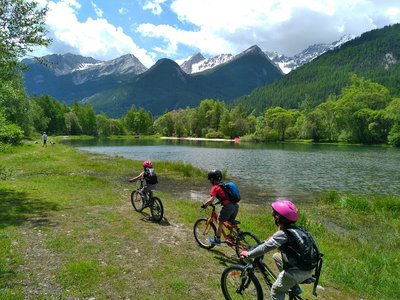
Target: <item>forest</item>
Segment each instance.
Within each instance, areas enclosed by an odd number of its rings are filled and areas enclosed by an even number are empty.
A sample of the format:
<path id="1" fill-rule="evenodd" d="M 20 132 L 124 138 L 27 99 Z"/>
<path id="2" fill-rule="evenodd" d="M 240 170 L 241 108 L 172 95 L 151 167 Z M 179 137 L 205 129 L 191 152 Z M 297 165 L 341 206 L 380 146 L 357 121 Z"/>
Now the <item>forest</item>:
<path id="1" fill-rule="evenodd" d="M 221 101 L 210 99 L 203 100 L 198 107 L 169 111 L 155 118 L 149 111 L 134 106 L 121 118 L 113 119 L 102 113 L 97 115 L 90 103 L 81 104 L 75 103 L 70 107 L 48 96 L 34 97 L 25 96 L 22 86 L 8 84 L 10 88 L 14 88 L 9 97 L 1 99 L 0 124 L 0 142 L 13 144 L 18 143 L 23 139 L 44 131 L 51 135 L 89 135 L 97 137 L 107 137 L 113 135 L 154 135 L 182 137 L 229 138 L 239 137 L 246 141 L 261 142 L 269 142 L 299 140 L 310 140 L 314 142 L 340 142 L 370 144 L 388 144 L 400 147 L 400 98 L 391 98 L 388 89 L 379 84 L 355 75 L 351 75 L 351 85 L 344 88 L 339 95 L 330 95 L 327 100 L 314 107 L 311 100 L 307 98 L 302 101 L 298 109 L 288 109 L 277 106 L 266 108 L 262 115 L 247 114 L 241 104 L 230 107 Z"/>
<path id="2" fill-rule="evenodd" d="M 99 137 L 105 137 L 113 135 L 154 135 L 184 137 L 229 138 L 239 137 L 243 140 L 258 142 L 270 142 L 296 140 L 307 140 L 315 142 L 337 142 L 371 144 L 388 144 L 400 147 L 400 98 L 394 97 L 393 86 L 387 87 L 381 83 L 356 74 L 350 70 L 340 76 L 348 84 L 325 97 L 322 95 L 315 101 L 315 95 L 306 95 L 300 100 L 296 98 L 295 104 L 286 103 L 279 105 L 269 103 L 265 93 L 260 93 L 261 89 L 255 92 L 265 105 L 260 108 L 258 104 L 244 98 L 229 105 L 217 99 L 204 99 L 198 107 L 167 111 L 159 116 L 154 116 L 144 108 L 132 106 L 126 114 L 117 119 L 110 118 L 104 113 L 97 114 L 90 103 L 74 103 L 68 106 L 48 96 L 28 96 L 24 88 L 22 74 L 23 67 L 18 60 L 23 57 L 35 46 L 45 46 L 52 42 L 46 36 L 43 18 L 47 9 L 38 9 L 35 2 L 21 3 L 0 0 L 5 9 L 2 16 L 3 28 L 8 28 L 0 33 L 4 37 L 0 42 L 0 141 L 2 145 L 20 143 L 22 139 L 32 137 L 44 131 L 51 135 L 89 135 Z M 351 43 L 356 44 L 379 33 L 374 31 Z M 380 34 L 393 31 L 399 26 L 385 28 Z M 320 60 L 327 61 L 333 55 L 329 53 Z M 328 81 L 335 82 L 335 74 L 331 74 Z M 20 24 L 13 24 L 19 19 Z M 327 69 L 325 77 L 330 73 Z"/>

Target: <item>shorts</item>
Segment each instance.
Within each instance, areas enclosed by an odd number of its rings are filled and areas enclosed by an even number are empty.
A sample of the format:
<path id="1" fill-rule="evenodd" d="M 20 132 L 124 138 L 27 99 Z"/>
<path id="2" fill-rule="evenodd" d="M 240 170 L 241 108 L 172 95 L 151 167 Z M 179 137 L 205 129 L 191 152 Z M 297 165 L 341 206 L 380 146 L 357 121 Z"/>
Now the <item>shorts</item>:
<path id="1" fill-rule="evenodd" d="M 221 222 L 228 221 L 232 223 L 234 221 L 235 221 L 237 214 L 238 214 L 239 206 L 237 203 L 230 203 L 222 207 L 221 211 L 219 212 L 218 221 Z"/>

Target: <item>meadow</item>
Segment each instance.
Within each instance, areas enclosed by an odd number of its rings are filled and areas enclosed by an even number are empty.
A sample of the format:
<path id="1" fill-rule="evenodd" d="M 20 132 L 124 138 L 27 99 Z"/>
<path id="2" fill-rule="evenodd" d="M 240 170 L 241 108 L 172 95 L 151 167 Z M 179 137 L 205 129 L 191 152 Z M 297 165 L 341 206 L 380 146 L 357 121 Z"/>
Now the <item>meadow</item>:
<path id="1" fill-rule="evenodd" d="M 218 247 L 210 251 L 198 247 L 193 237 L 193 222 L 206 214 L 200 207 L 201 196 L 207 197 L 209 186 L 206 180 L 206 172 L 184 163 L 156 163 L 161 187 L 155 192 L 164 202 L 165 218 L 160 224 L 152 222 L 146 208 L 142 213 L 134 212 L 130 202 L 130 193 L 137 185 L 128 183 L 127 179 L 141 171 L 141 162 L 101 155 L 88 154 L 58 143 L 45 147 L 30 140 L 20 146 L 4 148 L 0 156 L 0 299 L 223 299 L 219 284 L 220 276 L 225 267 L 238 262 L 233 250 L 225 246 Z M 318 299 L 397 299 L 400 294 L 400 258 L 398 254 L 400 243 L 400 197 L 391 195 L 364 196 L 331 192 L 326 193 L 314 202 L 299 203 L 301 217 L 299 223 L 309 228 L 316 238 L 325 257 Z M 253 232 L 263 240 L 276 230 L 271 218 L 269 205 L 249 203 L 242 199 L 238 217 L 244 230 Z M 180 191 L 196 191 L 197 199 L 175 192 L 174 187 Z M 303 285 L 304 296 L 312 300 L 311 286 Z"/>

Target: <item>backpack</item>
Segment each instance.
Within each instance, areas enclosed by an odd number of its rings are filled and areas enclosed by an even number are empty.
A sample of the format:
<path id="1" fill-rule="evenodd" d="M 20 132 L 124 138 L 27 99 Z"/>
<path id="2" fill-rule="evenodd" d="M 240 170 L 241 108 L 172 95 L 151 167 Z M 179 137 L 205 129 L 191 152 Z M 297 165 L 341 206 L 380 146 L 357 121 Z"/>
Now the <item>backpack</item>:
<path id="1" fill-rule="evenodd" d="M 295 266 L 303 270 L 311 270 L 316 268 L 319 262 L 323 255 L 319 250 L 311 234 L 303 227 L 298 226 L 294 226 L 283 231 L 287 234 L 289 240 L 286 244 L 281 247 L 285 253 L 287 257 L 287 263 L 288 267 Z"/>
<path id="2" fill-rule="evenodd" d="M 224 190 L 228 197 L 229 202 L 238 203 L 240 200 L 241 199 L 239 190 L 235 183 L 234 183 L 230 181 L 228 182 L 222 182 L 219 184 L 223 190 Z"/>
<path id="3" fill-rule="evenodd" d="M 157 184 L 158 182 L 157 176 L 155 172 L 154 168 L 146 168 L 144 172 L 144 177 L 146 181 L 146 184 Z"/>

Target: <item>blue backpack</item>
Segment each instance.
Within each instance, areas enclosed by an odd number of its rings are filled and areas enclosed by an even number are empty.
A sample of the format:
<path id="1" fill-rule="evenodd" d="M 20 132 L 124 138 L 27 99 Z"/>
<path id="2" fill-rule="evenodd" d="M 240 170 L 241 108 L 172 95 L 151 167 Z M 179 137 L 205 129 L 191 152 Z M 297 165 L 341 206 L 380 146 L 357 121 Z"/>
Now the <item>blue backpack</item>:
<path id="1" fill-rule="evenodd" d="M 231 181 L 228 182 L 224 181 L 219 184 L 228 196 L 230 202 L 237 203 L 239 202 L 241 198 L 239 190 L 235 183 L 234 183 Z"/>

